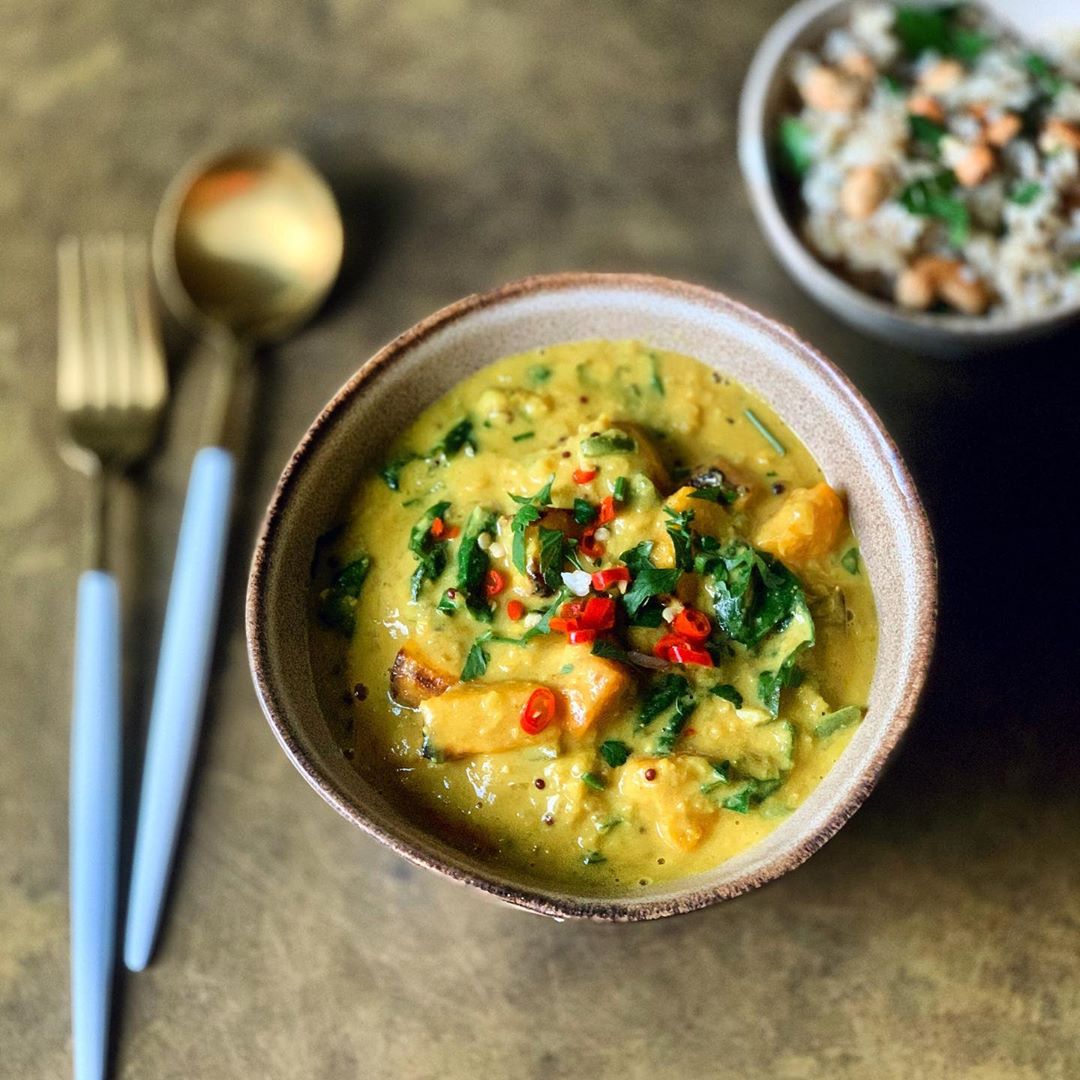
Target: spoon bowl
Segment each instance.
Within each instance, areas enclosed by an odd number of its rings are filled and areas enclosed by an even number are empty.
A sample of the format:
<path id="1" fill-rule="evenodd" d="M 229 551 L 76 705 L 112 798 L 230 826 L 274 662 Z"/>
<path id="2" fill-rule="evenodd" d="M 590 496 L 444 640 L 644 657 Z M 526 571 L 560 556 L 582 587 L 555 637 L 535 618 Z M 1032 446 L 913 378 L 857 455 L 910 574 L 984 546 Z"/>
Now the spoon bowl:
<path id="1" fill-rule="evenodd" d="M 284 338 L 313 314 L 330 290 L 341 265 L 344 242 L 342 222 L 334 196 L 325 181 L 306 160 L 292 150 L 250 147 L 198 160 L 183 172 L 167 193 L 156 221 L 153 243 L 155 270 L 165 303 L 179 320 L 192 328 L 225 327 L 239 340 L 263 342 Z"/>

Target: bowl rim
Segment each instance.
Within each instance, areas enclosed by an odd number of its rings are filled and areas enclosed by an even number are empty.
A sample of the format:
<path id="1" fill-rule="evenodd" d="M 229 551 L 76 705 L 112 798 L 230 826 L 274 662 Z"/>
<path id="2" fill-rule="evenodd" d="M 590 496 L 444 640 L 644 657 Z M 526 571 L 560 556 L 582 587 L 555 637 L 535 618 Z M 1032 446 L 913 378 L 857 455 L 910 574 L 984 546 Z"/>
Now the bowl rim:
<path id="1" fill-rule="evenodd" d="M 374 354 L 338 390 L 304 434 L 276 484 L 258 536 L 251 563 L 245 607 L 245 626 L 249 664 L 260 706 L 281 747 L 307 782 L 341 815 L 413 863 L 531 912 L 554 917 L 621 922 L 645 921 L 698 910 L 719 901 L 734 898 L 771 881 L 802 864 L 836 834 L 865 801 L 909 725 L 925 685 L 935 639 L 938 609 L 937 557 L 929 522 L 912 478 L 893 439 L 865 398 L 837 366 L 789 327 L 710 287 L 649 274 L 570 271 L 530 276 L 455 301 L 413 325 Z M 399 357 L 446 327 L 475 313 L 523 297 L 591 288 L 639 290 L 718 308 L 763 333 L 846 398 L 855 416 L 881 439 L 910 523 L 917 578 L 926 594 L 900 704 L 886 725 L 845 798 L 817 828 L 775 859 L 726 882 L 692 886 L 668 898 L 577 898 L 522 884 L 510 885 L 445 861 L 435 851 L 413 846 L 372 821 L 362 805 L 337 788 L 302 747 L 275 686 L 267 633 L 266 585 L 291 494 L 301 480 L 319 443 L 342 422 L 350 403 Z"/>
<path id="2" fill-rule="evenodd" d="M 855 4 L 858 0 L 799 0 L 771 25 L 755 51 L 743 83 L 738 110 L 737 155 L 754 214 L 773 250 L 790 274 L 802 285 L 813 279 L 823 294 L 814 297 L 850 322 L 852 306 L 862 313 L 859 325 L 883 332 L 882 321 L 892 327 L 960 343 L 964 341 L 993 345 L 1024 335 L 1050 331 L 1080 317 L 1080 299 L 1032 316 L 1010 316 L 988 319 L 982 316 L 909 312 L 895 304 L 862 291 L 820 259 L 800 237 L 777 200 L 774 171 L 769 156 L 770 135 L 767 129 L 767 96 L 777 74 L 789 58 L 800 35 L 819 20 Z"/>

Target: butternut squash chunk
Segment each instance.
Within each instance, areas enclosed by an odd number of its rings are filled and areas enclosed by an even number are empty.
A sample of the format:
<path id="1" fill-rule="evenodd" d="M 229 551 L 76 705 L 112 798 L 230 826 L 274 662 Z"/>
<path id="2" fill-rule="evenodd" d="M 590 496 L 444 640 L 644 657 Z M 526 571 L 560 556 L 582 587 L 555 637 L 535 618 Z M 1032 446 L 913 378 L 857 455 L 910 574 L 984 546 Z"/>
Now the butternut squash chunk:
<path id="1" fill-rule="evenodd" d="M 838 493 L 823 481 L 811 488 L 794 489 L 787 497 L 776 512 L 757 531 L 756 546 L 774 555 L 786 564 L 798 567 L 821 558 L 830 552 L 839 538 L 845 519 L 845 507 Z"/>
<path id="2" fill-rule="evenodd" d="M 717 806 L 701 793 L 701 785 L 713 776 L 709 763 L 702 757 L 681 754 L 670 757 L 634 757 L 621 771 L 618 792 L 634 809 L 644 823 L 651 823 L 662 841 L 678 851 L 688 852 L 694 850 L 709 834 L 718 816 Z"/>

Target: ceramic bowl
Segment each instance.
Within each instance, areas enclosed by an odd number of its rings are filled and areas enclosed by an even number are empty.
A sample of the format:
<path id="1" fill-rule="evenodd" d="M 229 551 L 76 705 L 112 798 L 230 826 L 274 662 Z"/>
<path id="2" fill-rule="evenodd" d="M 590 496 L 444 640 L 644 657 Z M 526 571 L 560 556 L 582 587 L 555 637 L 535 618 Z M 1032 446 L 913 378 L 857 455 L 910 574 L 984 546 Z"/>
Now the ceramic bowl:
<path id="1" fill-rule="evenodd" d="M 643 920 L 684 912 L 739 895 L 799 865 L 836 832 L 864 800 L 912 717 L 930 657 L 936 614 L 936 570 L 931 534 L 918 496 L 898 451 L 872 410 L 838 369 L 790 330 L 709 289 L 654 277 L 581 273 L 529 278 L 483 295 L 467 297 L 417 324 L 370 359 L 335 396 L 304 436 L 277 485 L 256 549 L 249 584 L 246 619 L 250 661 L 261 705 L 283 749 L 310 784 L 342 815 L 411 860 L 521 907 L 556 917 Z M 879 606 L 880 646 L 867 714 L 835 767 L 805 802 L 760 843 L 705 874 L 620 897 L 593 895 L 538 886 L 468 857 L 406 820 L 342 757 L 320 707 L 309 655 L 309 576 L 316 539 L 339 522 L 362 472 L 381 460 L 389 443 L 418 413 L 467 375 L 502 356 L 557 343 L 596 338 L 637 339 L 699 358 L 764 396 L 804 441 L 832 483 L 847 492 L 853 521 Z"/>
<path id="2" fill-rule="evenodd" d="M 1057 307 L 1035 318 L 983 317 L 911 312 L 861 291 L 824 264 L 803 242 L 782 197 L 775 160 L 776 133 L 779 117 L 792 103 L 789 65 L 793 52 L 818 45 L 828 30 L 845 22 L 855 0 L 802 0 L 785 13 L 764 37 L 750 65 L 740 100 L 738 140 L 739 162 L 756 217 L 772 249 L 787 270 L 808 293 L 842 319 L 861 330 L 912 350 L 943 357 L 983 354 L 1032 342 L 1080 319 L 1080 303 Z M 1040 16 L 1050 26 L 1060 4 L 1052 4 L 1053 10 Z M 999 18 L 1008 12 L 996 10 L 1010 5 L 1000 3 L 993 5 Z"/>

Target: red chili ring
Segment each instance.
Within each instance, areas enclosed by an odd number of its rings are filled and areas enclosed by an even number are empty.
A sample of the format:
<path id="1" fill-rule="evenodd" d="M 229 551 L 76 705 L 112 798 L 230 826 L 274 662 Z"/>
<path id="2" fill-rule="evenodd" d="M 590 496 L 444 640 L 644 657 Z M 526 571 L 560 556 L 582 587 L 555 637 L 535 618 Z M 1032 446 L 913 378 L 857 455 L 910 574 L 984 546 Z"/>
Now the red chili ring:
<path id="1" fill-rule="evenodd" d="M 557 705 L 556 699 L 552 690 L 546 687 L 540 687 L 534 690 L 526 702 L 520 714 L 520 726 L 525 733 L 531 735 L 539 734 L 551 723 L 555 716 Z"/>

